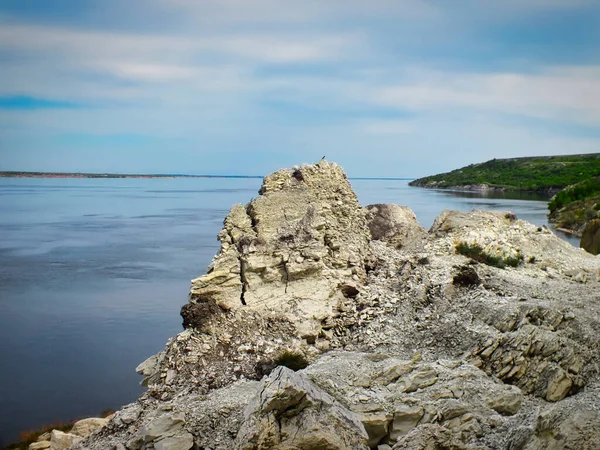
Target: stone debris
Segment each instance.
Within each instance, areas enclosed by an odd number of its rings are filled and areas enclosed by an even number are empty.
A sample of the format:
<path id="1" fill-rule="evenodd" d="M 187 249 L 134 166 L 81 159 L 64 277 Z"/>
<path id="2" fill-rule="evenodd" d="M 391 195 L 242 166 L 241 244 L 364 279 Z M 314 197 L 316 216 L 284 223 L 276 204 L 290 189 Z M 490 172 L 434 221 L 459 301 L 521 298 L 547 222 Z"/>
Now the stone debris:
<path id="1" fill-rule="evenodd" d="M 167 342 L 165 349 L 137 366 L 148 389 L 135 403 L 123 407 L 105 426 L 71 448 L 79 450 L 228 449 L 490 449 L 600 448 L 600 259 L 557 239 L 550 230 L 520 220 L 508 212 L 443 212 L 426 233 L 409 209 L 393 205 L 360 206 L 341 167 L 321 160 L 318 164 L 283 170 L 266 177 L 258 197 L 245 206 L 233 206 L 218 237 L 222 247 L 204 275 L 192 281 L 189 303 L 182 308 L 185 329 Z M 458 243 L 475 246 L 492 258 L 513 258 L 516 266 L 496 267 L 457 253 Z"/>
<path id="2" fill-rule="evenodd" d="M 64 450 L 68 448 L 82 439 L 81 437 L 73 434 L 67 433 L 57 430 L 52 430 L 51 434 L 50 445 L 50 450 Z"/>

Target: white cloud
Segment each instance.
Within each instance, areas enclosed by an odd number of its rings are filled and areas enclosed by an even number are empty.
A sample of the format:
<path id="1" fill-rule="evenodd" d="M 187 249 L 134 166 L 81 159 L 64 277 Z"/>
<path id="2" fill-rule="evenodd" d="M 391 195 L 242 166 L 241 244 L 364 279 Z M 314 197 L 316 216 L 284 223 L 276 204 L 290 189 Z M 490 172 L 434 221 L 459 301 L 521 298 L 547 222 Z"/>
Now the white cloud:
<path id="1" fill-rule="evenodd" d="M 398 108 L 424 111 L 445 110 L 463 108 L 520 115 L 592 125 L 597 125 L 600 121 L 600 66 L 583 66 L 566 69 L 549 68 L 536 74 L 500 73 L 485 74 L 469 73 L 448 73 L 422 72 L 419 77 L 402 84 L 382 87 L 373 92 L 373 101 L 379 104 Z"/>

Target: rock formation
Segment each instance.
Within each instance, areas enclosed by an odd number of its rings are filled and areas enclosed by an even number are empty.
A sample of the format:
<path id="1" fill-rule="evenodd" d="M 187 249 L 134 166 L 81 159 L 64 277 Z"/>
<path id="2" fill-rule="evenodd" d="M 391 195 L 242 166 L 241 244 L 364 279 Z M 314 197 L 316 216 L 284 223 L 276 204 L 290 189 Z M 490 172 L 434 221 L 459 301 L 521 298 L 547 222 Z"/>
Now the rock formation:
<path id="1" fill-rule="evenodd" d="M 148 390 L 134 403 L 123 407 L 102 430 L 75 444 L 74 449 L 184 450 L 195 449 L 493 449 L 600 448 L 600 259 L 557 239 L 548 229 L 523 222 L 510 213 L 474 211 L 470 213 L 444 212 L 427 233 L 419 226 L 411 210 L 393 205 L 374 205 L 361 208 L 340 166 L 324 161 L 266 176 L 258 198 L 230 210 L 218 237 L 222 246 L 205 275 L 192 281 L 190 302 L 182 308 L 185 330 L 169 340 L 164 350 L 138 366 Z"/>
<path id="2" fill-rule="evenodd" d="M 581 247 L 585 250 L 594 255 L 600 254 L 600 219 L 596 219 L 588 222 L 582 234 L 581 241 Z"/>

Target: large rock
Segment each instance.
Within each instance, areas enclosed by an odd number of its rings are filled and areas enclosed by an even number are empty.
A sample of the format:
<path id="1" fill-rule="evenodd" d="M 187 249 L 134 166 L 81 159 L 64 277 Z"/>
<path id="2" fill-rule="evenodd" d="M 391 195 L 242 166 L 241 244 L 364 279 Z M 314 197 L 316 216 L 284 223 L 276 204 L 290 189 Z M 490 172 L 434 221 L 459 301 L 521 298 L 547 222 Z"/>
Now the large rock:
<path id="1" fill-rule="evenodd" d="M 332 314 L 338 302 L 344 298 L 343 286 L 365 280 L 365 261 L 370 235 L 362 210 L 343 170 L 335 164 L 322 161 L 317 164 L 282 170 L 265 177 L 258 197 L 245 206 L 235 205 L 224 221 L 224 228 L 219 234 L 221 249 L 209 267 L 208 273 L 192 281 L 190 300 L 192 305 L 184 308 L 183 314 L 186 325 L 202 329 L 208 319 L 222 310 L 242 309 L 258 311 L 276 311 L 292 320 L 301 334 L 308 335 L 318 333 L 322 321 Z"/>
<path id="2" fill-rule="evenodd" d="M 269 377 L 262 388 L 245 409 L 246 420 L 239 431 L 236 441 L 237 447 L 244 450 L 265 449 L 341 450 L 360 449 L 367 449 L 367 434 L 357 415 L 349 411 L 328 394 L 320 390 L 305 377 L 284 367 L 279 367 Z"/>
<path id="3" fill-rule="evenodd" d="M 108 419 L 102 418 L 89 418 L 87 419 L 80 420 L 75 423 L 70 431 L 70 433 L 78 436 L 85 437 L 104 426 L 108 423 Z"/>
<path id="4" fill-rule="evenodd" d="M 68 448 L 82 439 L 81 437 L 73 434 L 67 433 L 57 430 L 52 430 L 51 434 L 50 447 L 51 450 L 64 450 Z"/>
<path id="5" fill-rule="evenodd" d="M 594 255 L 600 254 L 600 219 L 595 219 L 588 222 L 582 234 L 580 246 L 588 252 Z"/>
<path id="6" fill-rule="evenodd" d="M 402 248 L 424 239 L 426 232 L 419 224 L 415 215 L 408 207 L 391 204 L 376 204 L 365 207 L 367 222 L 373 240 L 381 240 L 397 248 Z"/>

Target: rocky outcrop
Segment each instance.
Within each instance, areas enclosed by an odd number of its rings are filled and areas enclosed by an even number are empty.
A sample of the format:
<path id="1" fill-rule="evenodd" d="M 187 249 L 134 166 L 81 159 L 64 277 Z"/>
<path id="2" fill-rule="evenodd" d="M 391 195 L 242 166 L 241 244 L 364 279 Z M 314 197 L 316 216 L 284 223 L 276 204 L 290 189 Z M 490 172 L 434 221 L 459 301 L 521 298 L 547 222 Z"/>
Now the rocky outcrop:
<path id="1" fill-rule="evenodd" d="M 600 318 L 600 260 L 556 238 L 550 230 L 524 222 L 507 212 L 444 212 L 425 233 L 409 210 L 388 204 L 361 208 L 340 167 L 323 161 L 318 164 L 279 172 L 265 178 L 259 197 L 246 205 L 232 208 L 219 235 L 221 249 L 205 275 L 193 281 L 189 304 L 182 309 L 186 329 L 168 341 L 166 348 L 137 367 L 149 388 L 136 403 L 124 407 L 97 433 L 75 445 L 74 449 L 277 449 L 345 448 L 398 449 L 487 449 L 595 448 L 600 445 L 598 414 L 600 407 Z M 478 254 L 457 250 L 463 245 Z"/>
<path id="2" fill-rule="evenodd" d="M 206 316 L 219 313 L 215 306 L 223 310 L 242 309 L 264 312 L 277 309 L 280 314 L 288 317 L 305 336 L 316 335 L 320 329 L 319 322 L 331 315 L 336 304 L 344 298 L 344 286 L 363 282 L 365 278 L 364 262 L 370 238 L 363 213 L 343 171 L 339 166 L 322 161 L 318 164 L 280 171 L 265 177 L 259 196 L 246 206 L 235 205 L 226 217 L 223 230 L 218 235 L 222 248 L 209 267 L 207 274 L 192 281 L 191 302 L 184 310 L 184 319 L 187 325 L 201 328 Z"/>
<path id="3" fill-rule="evenodd" d="M 580 247 L 590 253 L 594 255 L 600 254 L 600 219 L 596 219 L 588 222 L 582 234 Z"/>
<path id="4" fill-rule="evenodd" d="M 392 204 L 376 204 L 365 207 L 367 223 L 373 240 L 381 240 L 399 249 L 408 246 L 418 246 L 425 237 L 426 233 L 424 229 L 419 224 L 415 215 L 409 208 Z"/>
<path id="5" fill-rule="evenodd" d="M 258 449 L 283 448 L 312 450 L 329 449 L 334 450 L 357 449 L 367 449 L 367 434 L 358 416 L 347 409 L 329 395 L 312 384 L 307 377 L 296 373 L 284 367 L 279 367 L 272 372 L 244 410 L 244 421 L 236 438 L 236 447 L 245 450 Z"/>

